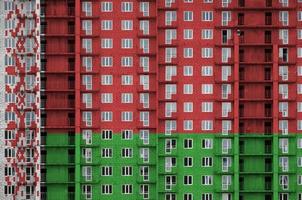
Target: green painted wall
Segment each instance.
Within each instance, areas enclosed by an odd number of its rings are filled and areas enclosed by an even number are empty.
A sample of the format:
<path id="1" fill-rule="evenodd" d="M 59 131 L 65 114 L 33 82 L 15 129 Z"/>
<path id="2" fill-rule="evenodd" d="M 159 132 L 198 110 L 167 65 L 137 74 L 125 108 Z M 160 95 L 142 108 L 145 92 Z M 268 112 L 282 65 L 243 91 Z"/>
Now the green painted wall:
<path id="1" fill-rule="evenodd" d="M 271 196 L 271 200 L 279 200 L 279 193 L 288 193 L 290 199 L 296 199 L 298 194 L 302 187 L 297 185 L 297 175 L 302 175 L 302 168 L 297 168 L 297 157 L 302 156 L 302 149 L 297 149 L 297 141 L 302 135 L 290 135 L 286 136 L 270 135 L 235 135 L 223 136 L 219 134 L 177 134 L 170 136 L 150 134 L 149 145 L 144 145 L 138 134 L 134 134 L 132 140 L 123 140 L 120 134 L 113 134 L 112 140 L 101 140 L 101 134 L 94 133 L 91 145 L 86 145 L 81 135 L 77 134 L 75 138 L 63 133 L 48 134 L 44 148 L 47 152 L 44 158 L 46 162 L 45 167 L 46 173 L 45 184 L 48 200 L 85 199 L 81 191 L 84 184 L 92 186 L 92 199 L 109 200 L 125 199 L 130 200 L 144 199 L 140 193 L 140 184 L 149 184 L 149 199 L 158 200 L 165 200 L 165 193 L 175 193 L 178 200 L 182 200 L 185 193 L 192 193 L 195 199 L 201 199 L 201 193 L 213 193 L 213 199 L 222 199 L 222 193 L 231 193 L 233 200 L 269 200 L 267 196 Z M 176 165 L 171 172 L 165 172 L 165 157 L 176 157 Z M 176 176 L 176 185 L 169 191 L 165 190 L 165 176 Z M 165 139 L 176 139 L 176 148 L 172 150 L 170 154 L 166 154 L 165 149 Z M 289 158 L 289 171 L 284 173 L 279 165 L 279 159 L 282 155 Z M 279 175 L 289 175 L 289 190 L 283 190 L 279 183 Z M 83 166 L 92 166 L 92 181 L 86 181 L 82 175 Z M 289 149 L 287 154 L 282 153 L 279 142 L 280 138 L 289 138 Z M 140 148 L 149 148 L 150 158 L 148 163 L 144 163 L 139 153 Z M 232 163 L 227 173 L 222 171 L 222 157 L 231 157 Z M 140 174 L 139 166 L 149 166 L 149 181 L 144 181 Z M 92 148 L 92 162 L 87 164 L 83 156 L 83 148 Z M 231 184 L 227 190 L 222 190 L 222 178 L 225 174 L 232 177 Z M 101 152 L 103 148 L 113 148 L 113 158 L 101 158 Z M 222 142 L 225 138 L 231 140 L 231 148 L 228 153 L 222 153 Z M 133 148 L 133 154 L 132 158 L 121 158 L 122 148 Z M 213 157 L 213 167 L 202 167 L 202 157 Z M 101 166 L 112 166 L 112 176 L 101 176 Z M 213 185 L 201 185 L 203 175 L 213 175 Z M 121 176 L 121 170 L 122 166 L 132 166 L 132 176 Z M 133 184 L 132 194 L 122 194 L 121 189 L 123 184 Z M 205 138 L 213 140 L 213 149 L 202 149 L 202 142 Z M 101 193 L 102 184 L 113 184 L 111 195 Z M 184 149 L 184 139 L 193 139 L 193 149 Z M 193 175 L 193 185 L 187 185 L 183 184 L 185 175 Z M 193 161 L 193 167 L 184 167 L 184 157 L 191 157 Z"/>

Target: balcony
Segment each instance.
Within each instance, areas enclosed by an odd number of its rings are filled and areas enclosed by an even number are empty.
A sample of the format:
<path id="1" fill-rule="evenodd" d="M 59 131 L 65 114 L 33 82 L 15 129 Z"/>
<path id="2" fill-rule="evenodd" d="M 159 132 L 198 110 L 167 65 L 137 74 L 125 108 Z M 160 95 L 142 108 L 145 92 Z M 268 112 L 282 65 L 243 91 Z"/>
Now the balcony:
<path id="1" fill-rule="evenodd" d="M 68 192 L 68 200 L 74 200 L 75 198 L 75 192 Z"/>
<path id="2" fill-rule="evenodd" d="M 68 155 L 68 163 L 72 164 L 75 163 L 75 155 Z"/>
<path id="3" fill-rule="evenodd" d="M 73 117 L 69 118 L 68 119 L 68 125 L 71 126 L 75 126 L 75 118 Z"/>
<path id="4" fill-rule="evenodd" d="M 74 182 L 75 180 L 75 174 L 73 173 L 69 173 L 68 176 L 68 182 Z"/>

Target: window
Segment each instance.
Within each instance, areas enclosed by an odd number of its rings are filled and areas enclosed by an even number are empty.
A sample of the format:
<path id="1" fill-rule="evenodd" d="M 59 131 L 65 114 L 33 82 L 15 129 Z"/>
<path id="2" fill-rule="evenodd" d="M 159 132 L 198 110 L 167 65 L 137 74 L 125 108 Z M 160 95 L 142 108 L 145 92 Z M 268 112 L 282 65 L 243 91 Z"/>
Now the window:
<path id="1" fill-rule="evenodd" d="M 302 48 L 300 47 L 298 47 L 297 50 L 297 56 L 298 58 L 302 58 Z"/>
<path id="2" fill-rule="evenodd" d="M 113 5 L 112 4 L 114 3 L 110 2 L 101 2 L 101 11 L 104 12 L 112 12 L 113 10 Z"/>
<path id="3" fill-rule="evenodd" d="M 213 183 L 213 176 L 209 175 L 205 175 L 201 176 L 201 184 L 204 185 L 212 185 Z"/>
<path id="4" fill-rule="evenodd" d="M 232 144 L 231 139 L 222 139 L 222 153 L 224 154 L 228 154 L 230 149 L 232 148 Z"/>
<path id="5" fill-rule="evenodd" d="M 193 58 L 193 48 L 184 48 L 184 58 Z"/>
<path id="6" fill-rule="evenodd" d="M 89 125 L 89 127 L 92 126 L 92 112 L 84 111 L 82 114 L 82 120 L 88 128 Z"/>
<path id="7" fill-rule="evenodd" d="M 222 26 L 227 26 L 231 20 L 231 11 L 222 11 L 221 16 L 222 14 Z"/>
<path id="8" fill-rule="evenodd" d="M 142 140 L 144 145 L 150 144 L 149 143 L 149 130 L 140 130 L 139 133 L 141 141 Z"/>
<path id="9" fill-rule="evenodd" d="M 297 157 L 297 167 L 302 167 L 302 157 Z"/>
<path id="10" fill-rule="evenodd" d="M 102 20 L 101 23 L 101 30 L 112 30 L 113 28 L 113 21 L 111 20 Z"/>
<path id="11" fill-rule="evenodd" d="M 177 20 L 177 12 L 175 11 L 166 11 L 165 14 L 165 25 L 169 26 L 172 25 L 172 22 Z"/>
<path id="12" fill-rule="evenodd" d="M 297 175 L 297 183 L 298 185 L 302 185 L 302 175 Z"/>
<path id="13" fill-rule="evenodd" d="M 213 84 L 202 84 L 202 94 L 213 94 Z"/>
<path id="14" fill-rule="evenodd" d="M 300 40 L 302 39 L 302 29 L 297 29 L 297 39 Z"/>
<path id="15" fill-rule="evenodd" d="M 101 78 L 101 84 L 104 85 L 112 85 L 113 83 L 113 76 L 111 75 L 102 75 Z"/>
<path id="16" fill-rule="evenodd" d="M 184 139 L 184 149 L 192 149 L 193 147 L 193 139 Z"/>
<path id="17" fill-rule="evenodd" d="M 113 186 L 108 184 L 102 184 L 101 186 L 101 190 L 102 194 L 107 195 L 112 194 L 112 190 Z"/>
<path id="18" fill-rule="evenodd" d="M 282 44 L 288 44 L 289 35 L 289 31 L 286 29 L 280 29 L 279 32 L 279 39 L 283 40 L 282 41 Z"/>
<path id="19" fill-rule="evenodd" d="M 16 131 L 14 130 L 5 130 L 5 135 L 4 139 L 7 140 L 11 140 L 15 139 Z"/>
<path id="20" fill-rule="evenodd" d="M 7 158 L 14 158 L 15 156 L 15 149 L 10 147 L 6 147 L 4 150 L 4 157 Z"/>
<path id="21" fill-rule="evenodd" d="M 121 175 L 124 176 L 132 176 L 133 174 L 132 166 L 122 166 Z"/>
<path id="22" fill-rule="evenodd" d="M 85 163 L 91 163 L 92 161 L 92 149 L 90 148 L 83 148 L 82 151 L 82 158 L 86 159 L 85 160 Z"/>
<path id="23" fill-rule="evenodd" d="M 12 75 L 5 75 L 5 84 L 10 86 L 14 86 L 16 83 L 16 76 Z"/>
<path id="24" fill-rule="evenodd" d="M 5 121 L 6 123 L 13 122 L 16 120 L 16 113 L 14 112 L 5 112 Z"/>
<path id="25" fill-rule="evenodd" d="M 221 182 L 222 180 L 222 190 L 228 190 L 230 185 L 231 185 L 231 181 L 232 179 L 230 175 L 224 175 L 220 178 L 222 178 Z"/>
<path id="26" fill-rule="evenodd" d="M 193 176 L 189 175 L 185 175 L 187 176 L 184 176 L 184 185 L 192 185 L 193 183 Z"/>
<path id="27" fill-rule="evenodd" d="M 193 12 L 191 11 L 184 11 L 184 21 L 193 21 Z"/>
<path id="28" fill-rule="evenodd" d="M 193 84 L 185 84 L 183 85 L 184 89 L 183 93 L 186 94 L 193 94 Z"/>
<path id="29" fill-rule="evenodd" d="M 184 194 L 184 196 L 183 200 L 193 200 L 193 194 L 189 193 L 185 193 L 187 194 Z"/>
<path id="30" fill-rule="evenodd" d="M 10 38 L 5 38 L 4 43 L 5 43 L 4 47 L 5 45 L 5 48 L 15 48 L 16 42 L 15 38 L 9 37 Z"/>
<path id="31" fill-rule="evenodd" d="M 149 16 L 149 2 L 140 2 L 140 12 L 144 13 L 143 14 L 143 16 Z"/>
<path id="32" fill-rule="evenodd" d="M 201 130 L 213 130 L 213 121 L 211 120 L 202 120 L 201 123 Z"/>
<path id="33" fill-rule="evenodd" d="M 82 30 L 84 30 L 86 35 L 92 35 L 92 21 L 90 20 L 83 20 L 82 23 Z"/>
<path id="34" fill-rule="evenodd" d="M 213 200 L 213 195 L 210 193 L 203 193 L 201 196 L 201 200 Z M 231 200 L 229 199 L 221 199 L 224 200 Z"/>
<path id="35" fill-rule="evenodd" d="M 193 112 L 193 102 L 184 102 L 184 112 Z"/>
<path id="36" fill-rule="evenodd" d="M 176 158 L 174 157 L 166 157 L 165 160 L 165 171 L 167 172 L 171 172 L 173 167 L 177 166 L 176 165 Z"/>
<path id="37" fill-rule="evenodd" d="M 193 120 L 184 120 L 183 122 L 184 130 L 193 130 Z"/>
<path id="38" fill-rule="evenodd" d="M 143 90 L 149 90 L 149 84 L 150 86 L 149 81 L 149 75 L 140 75 L 139 77 L 140 81 L 139 79 L 139 84 L 143 86 Z"/>
<path id="39" fill-rule="evenodd" d="M 104 158 L 112 158 L 113 154 L 113 150 L 110 148 L 102 148 L 101 151 L 101 157 Z"/>
<path id="40" fill-rule="evenodd" d="M 113 94 L 111 93 L 102 93 L 101 96 L 101 103 L 112 103 L 113 101 Z"/>
<path id="41" fill-rule="evenodd" d="M 83 75 L 82 78 L 82 85 L 84 85 L 86 90 L 91 90 L 92 88 L 92 76 L 90 75 Z"/>
<path id="42" fill-rule="evenodd" d="M 297 66 L 297 74 L 298 76 L 302 76 L 302 66 Z"/>
<path id="43" fill-rule="evenodd" d="M 171 59 L 176 58 L 177 58 L 177 48 L 165 48 L 165 61 L 166 63 L 170 63 L 174 60 Z"/>
<path id="44" fill-rule="evenodd" d="M 221 87 L 222 99 L 228 99 L 228 95 L 231 94 L 232 90 L 232 85 L 230 84 L 222 84 Z"/>
<path id="45" fill-rule="evenodd" d="M 213 76 L 213 67 L 211 66 L 202 66 L 201 71 L 201 75 L 204 76 Z"/>
<path id="46" fill-rule="evenodd" d="M 14 93 L 6 93 L 5 96 L 5 102 L 8 103 L 16 103 L 17 97 L 16 99 L 16 94 Z M 26 93 L 26 97 L 30 97 L 33 96 L 29 94 L 31 93 Z M 30 106 L 30 102 L 29 105 L 27 102 L 27 106 Z M 34 101 L 29 101 L 32 103 L 34 103 Z M 35 98 L 31 99 L 34 100 L 34 99 Z"/>
<path id="47" fill-rule="evenodd" d="M 140 166 L 140 176 L 142 176 L 144 181 L 148 181 L 149 179 L 149 166 Z"/>
<path id="48" fill-rule="evenodd" d="M 14 8 L 14 4 L 15 6 L 14 1 L 6 0 L 8 1 L 4 1 L 4 10 L 7 11 L 12 11 Z"/>
<path id="49" fill-rule="evenodd" d="M 92 2 L 82 2 L 82 12 L 86 13 L 85 14 L 85 16 L 92 16 Z"/>
<path id="50" fill-rule="evenodd" d="M 122 134 L 120 135 L 122 135 L 122 139 L 125 140 L 131 140 L 133 136 L 133 131 L 131 130 L 122 130 Z"/>
<path id="51" fill-rule="evenodd" d="M 221 62 L 225 63 L 228 62 L 229 58 L 231 58 L 231 48 L 223 48 L 221 49 L 222 53 Z"/>
<path id="52" fill-rule="evenodd" d="M 121 85 L 132 85 L 133 83 L 133 76 L 131 75 L 122 75 L 121 77 L 122 81 Z"/>
<path id="53" fill-rule="evenodd" d="M 84 178 L 85 181 L 92 181 L 92 167 L 90 166 L 84 166 L 82 169 L 82 174 Z"/>
<path id="54" fill-rule="evenodd" d="M 302 138 L 298 138 L 297 141 L 297 147 L 298 149 L 302 149 Z"/>
<path id="55" fill-rule="evenodd" d="M 113 62 L 113 58 L 111 57 L 101 57 L 101 66 L 104 67 L 112 67 Z"/>
<path id="56" fill-rule="evenodd" d="M 193 165 L 193 158 L 191 157 L 184 157 L 184 167 L 192 167 Z"/>
<path id="57" fill-rule="evenodd" d="M 177 70 L 176 66 L 166 66 L 165 71 L 165 80 L 167 81 L 171 81 L 174 75 L 175 77 L 177 74 Z"/>
<path id="58" fill-rule="evenodd" d="M 302 120 L 297 120 L 297 130 L 302 130 Z"/>
<path id="59" fill-rule="evenodd" d="M 113 117 L 113 115 L 112 111 L 102 111 L 101 114 L 101 121 L 106 121 L 104 122 L 108 121 L 112 121 Z"/>
<path id="60" fill-rule="evenodd" d="M 201 35 L 202 39 L 206 40 L 213 39 L 213 29 L 202 29 L 202 31 Z"/>
<path id="61" fill-rule="evenodd" d="M 213 12 L 211 11 L 202 11 L 202 21 L 213 21 Z"/>
<path id="62" fill-rule="evenodd" d="M 133 93 L 122 93 L 121 96 L 121 103 L 133 103 Z"/>
<path id="63" fill-rule="evenodd" d="M 298 21 L 302 21 L 302 11 L 297 11 L 297 19 Z"/>
<path id="64" fill-rule="evenodd" d="M 126 122 L 134 121 L 133 120 L 133 112 L 127 111 L 122 111 L 121 114 L 121 121 Z"/>
<path id="65" fill-rule="evenodd" d="M 133 20 L 122 20 L 121 23 L 121 30 L 125 30 L 123 31 L 128 30 L 133 30 Z"/>
<path id="66" fill-rule="evenodd" d="M 211 139 L 202 139 L 201 144 L 202 149 L 212 149 L 213 147 L 213 140 Z"/>
<path id="67" fill-rule="evenodd" d="M 92 143 L 92 131 L 90 130 L 83 130 L 82 133 L 83 140 L 84 140 L 86 145 L 91 145 Z"/>
<path id="68" fill-rule="evenodd" d="M 201 108 L 202 112 L 213 112 L 213 102 L 202 102 L 202 110 Z"/>
<path id="69" fill-rule="evenodd" d="M 7 176 L 14 176 L 15 174 L 15 167 L 7 167 L 3 168 L 6 169 L 4 171 L 4 175 Z"/>
<path id="70" fill-rule="evenodd" d="M 133 57 L 122 57 L 121 60 L 121 66 L 124 67 L 132 67 L 133 65 Z"/>
<path id="71" fill-rule="evenodd" d="M 193 29 L 184 29 L 184 34 L 183 38 L 186 40 L 192 40 L 193 38 Z"/>
<path id="72" fill-rule="evenodd" d="M 4 185 L 4 194 L 6 195 L 10 195 L 15 194 L 15 186 L 13 185 Z"/>
<path id="73" fill-rule="evenodd" d="M 92 71 L 92 57 L 82 57 L 82 65 L 88 73 L 89 70 L 90 71 Z"/>
<path id="74" fill-rule="evenodd" d="M 113 39 L 111 38 L 105 38 L 101 39 L 101 48 L 108 49 L 114 48 L 113 47 Z"/>
<path id="75" fill-rule="evenodd" d="M 281 186 L 283 190 L 288 190 L 289 188 L 288 189 L 289 185 L 289 176 L 287 175 L 281 175 L 279 176 L 279 180 L 280 186 Z"/>
<path id="76" fill-rule="evenodd" d="M 202 58 L 212 58 L 213 56 L 213 48 L 202 48 Z"/>
<path id="77" fill-rule="evenodd" d="M 122 2 L 121 5 L 121 11 L 124 12 L 132 12 L 133 10 L 133 3 L 131 2 Z"/>
<path id="78" fill-rule="evenodd" d="M 82 96 L 82 101 L 84 105 L 85 103 L 85 108 L 92 108 L 92 94 L 90 93 L 83 93 Z"/>
<path id="79" fill-rule="evenodd" d="M 149 163 L 149 148 L 141 148 L 139 149 L 140 153 L 140 157 L 143 161 L 143 163 Z"/>
<path id="80" fill-rule="evenodd" d="M 193 76 L 193 66 L 184 66 L 183 69 L 183 75 L 186 76 Z"/>
<path id="81" fill-rule="evenodd" d="M 112 167 L 110 166 L 102 166 L 101 169 L 101 176 L 112 176 Z"/>
<path id="82" fill-rule="evenodd" d="M 121 48 L 126 49 L 132 49 L 133 47 L 133 39 L 122 39 L 121 42 Z"/>
<path id="83" fill-rule="evenodd" d="M 142 31 L 143 35 L 149 35 L 150 26 L 149 25 L 149 21 L 147 20 L 141 20 L 139 21 L 140 25 L 139 24 L 140 28 L 140 31 Z"/>
<path id="84" fill-rule="evenodd" d="M 150 49 L 149 48 L 149 39 L 140 39 L 140 49 L 142 49 L 143 53 L 149 53 Z"/>
<path id="85" fill-rule="evenodd" d="M 132 158 L 133 155 L 132 154 L 133 151 L 132 148 L 123 148 L 121 154 L 122 158 Z"/>
<path id="86" fill-rule="evenodd" d="M 287 193 L 279 193 L 279 200 L 289 200 L 289 194 Z"/>
<path id="87" fill-rule="evenodd" d="M 165 31 L 165 44 L 172 44 L 172 40 L 176 40 L 177 38 L 177 33 L 176 29 L 168 29 L 166 30 Z"/>
<path id="88" fill-rule="evenodd" d="M 302 102 L 297 102 L 297 112 L 302 112 Z"/>
<path id="89" fill-rule="evenodd" d="M 230 167 L 231 167 L 231 157 L 222 157 L 222 172 L 228 172 Z"/>
<path id="90" fill-rule="evenodd" d="M 112 138 L 112 130 L 102 130 L 102 140 L 111 140 Z"/>
<path id="91" fill-rule="evenodd" d="M 213 158 L 211 157 L 202 157 L 201 162 L 201 166 L 204 167 L 212 167 L 213 165 Z"/>
<path id="92" fill-rule="evenodd" d="M 288 26 L 289 22 L 288 24 L 289 18 L 289 16 L 288 11 L 279 11 L 279 20 L 282 24 L 284 26 Z"/>

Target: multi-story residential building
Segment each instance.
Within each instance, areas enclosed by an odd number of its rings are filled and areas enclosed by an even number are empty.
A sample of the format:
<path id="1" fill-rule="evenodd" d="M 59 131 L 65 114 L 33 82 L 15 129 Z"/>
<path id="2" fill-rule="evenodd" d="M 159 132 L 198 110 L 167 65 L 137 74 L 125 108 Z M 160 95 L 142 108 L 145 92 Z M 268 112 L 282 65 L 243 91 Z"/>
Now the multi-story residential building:
<path id="1" fill-rule="evenodd" d="M 0 5 L 0 102 L 2 106 L 0 113 L 0 180 L 0 199 L 85 200 L 147 199 L 152 200 L 302 200 L 302 0 L 43 0 L 1 0 Z"/>

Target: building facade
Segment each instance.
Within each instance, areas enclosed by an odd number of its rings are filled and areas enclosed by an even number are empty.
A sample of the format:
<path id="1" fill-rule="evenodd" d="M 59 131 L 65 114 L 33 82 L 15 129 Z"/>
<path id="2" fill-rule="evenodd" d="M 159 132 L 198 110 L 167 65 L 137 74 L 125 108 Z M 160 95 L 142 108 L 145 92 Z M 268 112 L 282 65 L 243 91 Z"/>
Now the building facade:
<path id="1" fill-rule="evenodd" d="M 2 0 L 0 4 L 0 66 L 0 102 L 2 106 L 0 114 L 0 157 L 1 161 L 0 176 L 1 182 L 0 199 L 84 200 L 89 199 L 114 200 L 123 198 L 129 200 L 147 199 L 154 200 L 302 200 L 302 116 L 302 0 L 91 0 Z"/>

